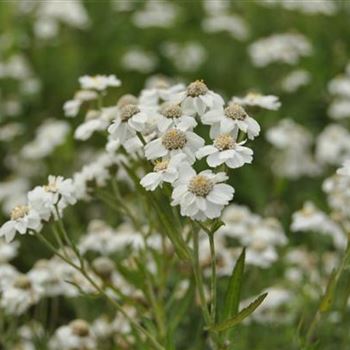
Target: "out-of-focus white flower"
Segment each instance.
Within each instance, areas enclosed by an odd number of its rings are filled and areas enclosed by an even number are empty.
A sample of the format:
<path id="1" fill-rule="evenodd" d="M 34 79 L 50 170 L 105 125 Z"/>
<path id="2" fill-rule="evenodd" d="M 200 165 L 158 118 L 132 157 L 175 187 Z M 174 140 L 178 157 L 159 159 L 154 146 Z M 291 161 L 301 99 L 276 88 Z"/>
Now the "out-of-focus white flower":
<path id="1" fill-rule="evenodd" d="M 29 230 L 40 231 L 42 227 L 41 220 L 39 214 L 35 210 L 30 207 L 26 205 L 21 205 L 14 208 L 11 213 L 11 219 L 5 223 L 0 227 L 0 237 L 5 237 L 6 242 L 9 242 L 13 240 L 17 232 L 21 234 L 25 234 Z"/>
<path id="2" fill-rule="evenodd" d="M 85 321 L 80 319 L 76 319 L 68 325 L 62 326 L 58 328 L 53 336 L 50 340 L 49 345 L 49 350 L 71 350 L 80 349 L 93 350 L 97 348 L 96 337 L 92 332 L 89 324 Z"/>
<path id="3" fill-rule="evenodd" d="M 258 93 L 250 92 L 244 97 L 238 97 L 234 96 L 231 100 L 232 103 L 236 103 L 242 106 L 255 106 L 270 110 L 278 110 L 281 106 L 281 102 L 280 102 L 278 97 L 273 95 L 262 95 Z"/>
<path id="4" fill-rule="evenodd" d="M 350 160 L 346 160 L 343 164 L 342 167 L 337 170 L 337 174 L 340 175 L 346 176 L 350 176 Z"/>
<path id="5" fill-rule="evenodd" d="M 268 37 L 260 39 L 249 46 L 248 52 L 254 65 L 258 67 L 264 67 L 274 62 L 279 62 L 293 65 L 298 63 L 301 57 L 308 56 L 312 54 L 312 47 L 307 38 L 300 34 L 294 33 L 286 33 L 282 34 L 274 34 Z"/>
<path id="6" fill-rule="evenodd" d="M 298 11 L 307 15 L 315 15 L 319 14 L 328 15 L 333 15 L 337 12 L 338 8 L 337 3 L 331 0 L 317 0 L 317 2 L 311 1 L 289 0 L 258 0 L 257 3 L 261 5 L 276 6 L 280 6 L 287 10 L 294 10 Z"/>
<path id="7" fill-rule="evenodd" d="M 288 93 L 292 93 L 296 91 L 301 87 L 306 85 L 310 82 L 311 78 L 311 74 L 307 71 L 302 69 L 298 69 L 291 72 L 286 76 L 284 78 L 281 82 L 281 86 L 282 90 Z"/>
<path id="8" fill-rule="evenodd" d="M 12 122 L 1 126 L 0 129 L 0 141 L 5 142 L 11 141 L 17 136 L 22 134 L 24 130 L 24 128 L 22 124 L 17 122 Z"/>
<path id="9" fill-rule="evenodd" d="M 35 139 L 31 142 L 27 144 L 22 148 L 21 153 L 24 158 L 31 159 L 38 159 L 43 158 L 47 156 L 53 152 L 56 147 L 64 142 L 65 138 L 69 131 L 70 127 L 68 123 L 64 121 L 59 120 L 47 119 L 44 123 L 40 125 L 36 131 L 36 135 Z"/>
<path id="10" fill-rule="evenodd" d="M 318 161 L 322 164 L 339 165 L 343 162 L 349 157 L 350 151 L 350 135 L 347 129 L 340 125 L 336 124 L 330 124 L 318 135 L 316 143 L 316 157 Z"/>
<path id="11" fill-rule="evenodd" d="M 246 23 L 242 18 L 237 15 L 232 14 L 228 15 L 227 14 L 218 15 L 210 16 L 206 18 L 202 21 L 202 27 L 204 31 L 211 33 L 226 31 L 234 38 L 239 40 L 243 40 L 247 39 L 249 32 L 248 27 Z"/>
<path id="12" fill-rule="evenodd" d="M 133 16 L 132 20 L 136 26 L 141 28 L 156 27 L 167 28 L 172 26 L 176 20 L 177 16 L 177 8 L 175 4 L 168 1 L 160 0 L 148 0 L 145 4 L 145 8 L 141 10 L 136 12 Z"/>
<path id="13" fill-rule="evenodd" d="M 18 274 L 10 283 L 9 285 L 4 287 L 2 291 L 2 296 L 0 301 L 0 305 L 5 311 L 8 315 L 18 316 L 24 313 L 31 306 L 37 303 L 40 299 L 42 290 L 29 279 L 27 275 Z"/>
<path id="14" fill-rule="evenodd" d="M 201 65 L 203 64 L 207 57 L 207 54 L 204 47 L 198 42 L 190 41 L 192 42 L 183 43 L 181 44 L 173 42 L 165 42 L 162 46 L 162 51 L 165 56 L 172 61 L 172 62 L 179 71 L 186 72 L 192 72 L 198 70 Z"/>
<path id="15" fill-rule="evenodd" d="M 210 167 L 216 167 L 222 164 L 226 164 L 230 168 L 237 168 L 242 166 L 246 163 L 251 163 L 253 158 L 253 152 L 250 148 L 242 146 L 245 142 L 245 141 L 237 143 L 235 138 L 229 134 L 219 134 L 215 139 L 213 145 L 207 145 L 198 150 L 196 154 L 197 158 L 200 159 L 207 156 L 207 162 Z"/>
<path id="16" fill-rule="evenodd" d="M 189 162 L 192 163 L 195 161 L 195 155 L 196 151 L 204 145 L 204 139 L 199 136 L 193 132 L 179 127 L 168 130 L 160 137 L 148 143 L 145 147 L 145 155 L 147 159 L 151 160 L 169 156 L 172 157 L 177 154 L 182 153 L 186 155 Z"/>
<path id="17" fill-rule="evenodd" d="M 74 99 L 73 100 L 69 100 L 64 103 L 63 107 L 65 115 L 65 116 L 70 117 L 76 117 L 79 112 L 82 101 Z"/>
<path id="18" fill-rule="evenodd" d="M 19 246 L 19 242 L 15 242 L 7 243 L 2 239 L 0 239 L 0 264 L 6 263 L 7 262 L 13 259 L 13 258 L 17 256 L 17 254 Z"/>
<path id="19" fill-rule="evenodd" d="M 335 219 L 340 220 L 346 231 L 348 232 L 350 228 L 350 204 L 350 190 L 349 192 L 350 184 L 350 178 L 347 176 L 335 174 L 324 181 L 322 187 L 323 190 L 327 195 L 328 204 L 332 210 L 332 215 Z"/>
<path id="20" fill-rule="evenodd" d="M 59 21 L 73 27 L 76 27 L 80 29 L 85 29 L 89 24 L 89 18 L 84 6 L 80 0 L 65 0 L 64 2 L 48 1 L 43 2 L 39 2 L 39 6 L 37 10 L 39 18 L 44 18 Z"/>
<path id="21" fill-rule="evenodd" d="M 114 75 L 102 75 L 90 76 L 86 75 L 79 78 L 79 82 L 81 86 L 82 89 L 87 90 L 95 90 L 100 91 L 100 92 L 105 90 L 109 87 L 117 87 L 121 86 L 121 81 Z"/>
<path id="22" fill-rule="evenodd" d="M 149 105 L 157 107 L 160 102 L 174 100 L 176 95 L 180 92 L 185 90 L 185 86 L 180 83 L 172 85 L 170 80 L 165 77 L 161 76 L 153 76 L 147 80 L 145 89 L 141 91 L 139 101 L 140 105 Z"/>
<path id="23" fill-rule="evenodd" d="M 237 135 L 238 131 L 242 130 L 245 134 L 246 132 L 249 139 L 253 139 L 260 134 L 260 127 L 258 123 L 246 113 L 246 112 L 239 104 L 235 103 L 231 103 L 225 108 L 222 106 L 218 108 L 214 108 L 210 110 L 204 114 L 201 119 L 204 124 L 212 125 L 211 126 L 210 134 L 211 138 L 215 138 L 219 135 L 223 133 L 228 133 L 232 132 Z"/>
<path id="24" fill-rule="evenodd" d="M 142 178 L 140 182 L 142 186 L 148 190 L 153 191 L 164 182 L 172 184 L 178 177 L 178 167 L 183 164 L 186 160 L 186 155 L 181 153 L 180 153 L 168 159 L 164 159 L 155 163 L 154 167 L 154 171 L 147 174 Z"/>
<path id="25" fill-rule="evenodd" d="M 172 195 L 172 206 L 180 205 L 181 215 L 191 217 L 192 219 L 202 221 L 208 219 L 213 219 L 219 217 L 223 208 L 232 200 L 234 193 L 234 188 L 229 185 L 221 183 L 229 178 L 223 172 L 215 174 L 212 171 L 208 170 L 203 171 L 197 175 L 194 169 L 188 165 L 184 165 L 179 168 L 179 178 L 174 184 L 174 189 Z"/>
<path id="26" fill-rule="evenodd" d="M 315 206 L 312 202 L 306 202 L 301 210 L 298 211 L 293 214 L 291 227 L 292 231 L 310 232 L 316 232 L 330 236 L 334 242 L 335 246 L 340 249 L 344 249 L 346 245 L 346 237 L 341 227 L 328 216 L 317 208 Z"/>
<path id="27" fill-rule="evenodd" d="M 345 97 L 349 97 L 350 95 L 350 76 L 346 75 L 341 75 L 331 80 L 328 85 L 328 89 L 329 93 L 333 95 L 337 95 Z"/>
<path id="28" fill-rule="evenodd" d="M 342 97 L 343 98 L 338 98 L 331 102 L 331 103 L 328 109 L 328 113 L 330 117 L 334 119 L 338 119 L 349 118 L 350 116 L 350 104 L 349 97 L 346 98 Z"/>
<path id="29" fill-rule="evenodd" d="M 289 178 L 297 178 L 305 175 L 310 176 L 314 176 L 319 174 L 321 170 L 321 166 L 316 162 L 312 154 L 311 149 L 313 141 L 312 135 L 302 126 L 289 119 L 283 119 L 275 126 L 269 129 L 266 134 L 267 140 L 276 148 L 271 166 L 272 170 L 279 175 Z"/>
<path id="30" fill-rule="evenodd" d="M 151 53 L 145 51 L 140 48 L 133 48 L 135 49 L 130 49 L 122 56 L 121 61 L 122 65 L 126 70 L 137 71 L 141 73 L 149 73 L 153 71 L 156 67 L 157 63 L 157 57 Z"/>

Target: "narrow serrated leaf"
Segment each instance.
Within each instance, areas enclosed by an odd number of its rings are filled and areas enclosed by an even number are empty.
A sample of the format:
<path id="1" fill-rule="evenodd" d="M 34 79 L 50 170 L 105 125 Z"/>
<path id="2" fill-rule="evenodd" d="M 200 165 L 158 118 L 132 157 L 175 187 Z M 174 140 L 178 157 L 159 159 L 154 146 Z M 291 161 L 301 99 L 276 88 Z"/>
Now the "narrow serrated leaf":
<path id="1" fill-rule="evenodd" d="M 265 293 L 261 295 L 245 308 L 238 313 L 237 315 L 230 319 L 215 325 L 209 327 L 209 329 L 215 332 L 221 332 L 226 330 L 235 326 L 241 322 L 247 317 L 254 312 L 257 307 L 261 304 L 266 297 L 268 293 Z"/>
<path id="2" fill-rule="evenodd" d="M 244 270 L 245 260 L 245 249 L 244 247 L 235 265 L 231 276 L 229 282 L 225 295 L 224 308 L 222 312 L 222 320 L 225 320 L 237 314 L 238 312 L 242 283 Z"/>

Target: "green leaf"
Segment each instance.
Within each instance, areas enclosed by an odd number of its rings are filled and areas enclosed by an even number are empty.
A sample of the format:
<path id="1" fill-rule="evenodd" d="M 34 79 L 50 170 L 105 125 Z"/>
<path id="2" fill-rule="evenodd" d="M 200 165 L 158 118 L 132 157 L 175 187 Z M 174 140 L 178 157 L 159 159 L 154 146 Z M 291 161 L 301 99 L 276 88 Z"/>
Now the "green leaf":
<path id="1" fill-rule="evenodd" d="M 230 319 L 213 326 L 209 327 L 210 330 L 217 332 L 221 332 L 226 330 L 235 326 L 241 322 L 247 317 L 254 312 L 257 307 L 261 304 L 266 297 L 268 293 L 265 293 L 261 295 L 245 308 L 238 313 L 237 315 Z"/>
<path id="2" fill-rule="evenodd" d="M 245 249 L 244 247 L 235 265 L 231 276 L 229 282 L 226 292 L 225 296 L 224 307 L 222 315 L 222 320 L 226 320 L 226 319 L 235 315 L 238 313 L 239 304 L 243 277 L 245 262 Z"/>

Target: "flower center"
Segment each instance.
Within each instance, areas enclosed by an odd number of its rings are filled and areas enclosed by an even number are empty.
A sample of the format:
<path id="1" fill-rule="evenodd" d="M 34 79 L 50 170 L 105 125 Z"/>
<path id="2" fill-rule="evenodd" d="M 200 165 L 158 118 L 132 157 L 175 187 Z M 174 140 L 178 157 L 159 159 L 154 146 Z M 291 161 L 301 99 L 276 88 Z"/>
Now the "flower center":
<path id="1" fill-rule="evenodd" d="M 196 80 L 188 85 L 187 90 L 187 95 L 191 97 L 197 97 L 201 95 L 205 95 L 208 91 L 208 88 L 204 82 L 200 80 Z"/>
<path id="2" fill-rule="evenodd" d="M 231 103 L 225 108 L 224 112 L 226 117 L 236 120 L 243 120 L 247 117 L 247 113 L 245 111 L 240 105 L 235 103 Z"/>
<path id="3" fill-rule="evenodd" d="M 114 262 L 110 259 L 106 257 L 99 257 L 92 261 L 92 266 L 94 270 L 98 275 L 99 276 L 103 278 L 108 279 L 110 278 L 115 268 Z"/>
<path id="4" fill-rule="evenodd" d="M 140 109 L 134 104 L 128 104 L 121 108 L 120 115 L 122 121 L 124 122 L 128 121 L 131 117 L 140 112 Z"/>
<path id="5" fill-rule="evenodd" d="M 46 192 L 55 193 L 58 191 L 58 190 L 56 182 L 49 182 L 48 185 L 44 185 L 43 187 Z"/>
<path id="6" fill-rule="evenodd" d="M 122 96 L 118 99 L 117 106 L 120 108 L 122 108 L 128 105 L 137 105 L 138 101 L 138 100 L 134 95 L 130 94 L 126 94 Z"/>
<path id="7" fill-rule="evenodd" d="M 83 320 L 78 319 L 73 321 L 70 324 L 73 334 L 74 334 L 80 337 L 84 337 L 88 336 L 90 332 L 89 330 L 89 326 L 87 322 Z"/>
<path id="8" fill-rule="evenodd" d="M 163 107 L 161 112 L 163 116 L 164 116 L 167 118 L 177 118 L 181 117 L 182 113 L 182 110 L 180 106 L 176 104 L 168 104 Z"/>
<path id="9" fill-rule="evenodd" d="M 207 177 L 203 175 L 195 175 L 190 181 L 188 186 L 188 190 L 197 196 L 199 196 L 204 197 L 208 195 L 213 188 L 214 184 L 212 180 L 211 180 Z"/>
<path id="10" fill-rule="evenodd" d="M 159 172 L 167 169 L 169 162 L 168 160 L 164 160 L 162 161 L 157 161 L 154 166 L 154 170 L 155 172 Z"/>
<path id="11" fill-rule="evenodd" d="M 174 150 L 183 148 L 187 142 L 186 135 L 183 131 L 175 129 L 170 129 L 163 135 L 162 140 L 162 145 L 168 150 Z"/>
<path id="12" fill-rule="evenodd" d="M 29 207 L 24 205 L 20 205 L 13 208 L 13 210 L 11 212 L 11 220 L 16 220 L 22 218 L 29 213 Z"/>
<path id="13" fill-rule="evenodd" d="M 17 288 L 21 289 L 26 290 L 31 288 L 31 282 L 29 278 L 25 275 L 19 275 L 16 279 L 14 283 L 14 286 Z"/>
<path id="14" fill-rule="evenodd" d="M 231 149 L 233 149 L 235 145 L 235 141 L 234 141 L 233 137 L 227 134 L 221 134 L 216 138 L 214 142 L 214 146 L 221 151 Z"/>

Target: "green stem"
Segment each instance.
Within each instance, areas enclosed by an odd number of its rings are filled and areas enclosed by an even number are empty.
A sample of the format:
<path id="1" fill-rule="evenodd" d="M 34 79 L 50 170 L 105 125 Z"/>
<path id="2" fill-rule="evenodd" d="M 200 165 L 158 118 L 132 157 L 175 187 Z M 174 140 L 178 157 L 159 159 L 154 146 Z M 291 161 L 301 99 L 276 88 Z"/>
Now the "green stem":
<path id="1" fill-rule="evenodd" d="M 199 296 L 200 300 L 200 304 L 205 322 L 208 327 L 210 324 L 210 315 L 208 310 L 206 301 L 205 296 L 203 279 L 202 276 L 199 263 L 199 233 L 197 229 L 193 230 L 193 255 L 192 264 L 194 275 Z"/>
<path id="2" fill-rule="evenodd" d="M 84 268 L 78 266 L 62 255 L 57 250 L 44 236 L 37 232 L 33 231 L 34 235 L 48 247 L 55 254 L 68 264 L 80 272 L 91 285 L 112 304 L 130 323 L 133 327 L 135 329 L 139 332 L 143 334 L 152 344 L 156 350 L 165 350 L 165 348 L 160 344 L 158 342 L 148 331 L 141 326 L 128 315 L 119 304 L 104 291 L 88 274 Z"/>
<path id="3" fill-rule="evenodd" d="M 210 244 L 211 260 L 211 321 L 213 325 L 214 325 L 216 321 L 217 295 L 217 287 L 216 266 L 216 256 L 214 239 L 214 235 L 215 234 L 211 233 L 208 235 Z"/>
<path id="4" fill-rule="evenodd" d="M 346 269 L 350 259 L 350 240 L 348 240 L 348 242 L 347 247 L 342 259 L 341 263 L 338 268 L 335 274 L 335 277 L 331 276 L 330 279 L 334 277 L 334 284 L 332 289 L 326 290 L 326 292 L 322 298 L 320 299 L 323 300 L 327 297 L 331 299 L 333 299 L 331 295 L 328 296 L 327 293 L 334 293 L 335 287 L 336 289 L 337 284 L 345 269 Z M 322 316 L 321 303 L 316 311 L 308 329 L 306 335 L 306 345 L 309 345 L 312 341 L 316 327 Z M 330 282 L 329 280 L 328 285 Z"/>

